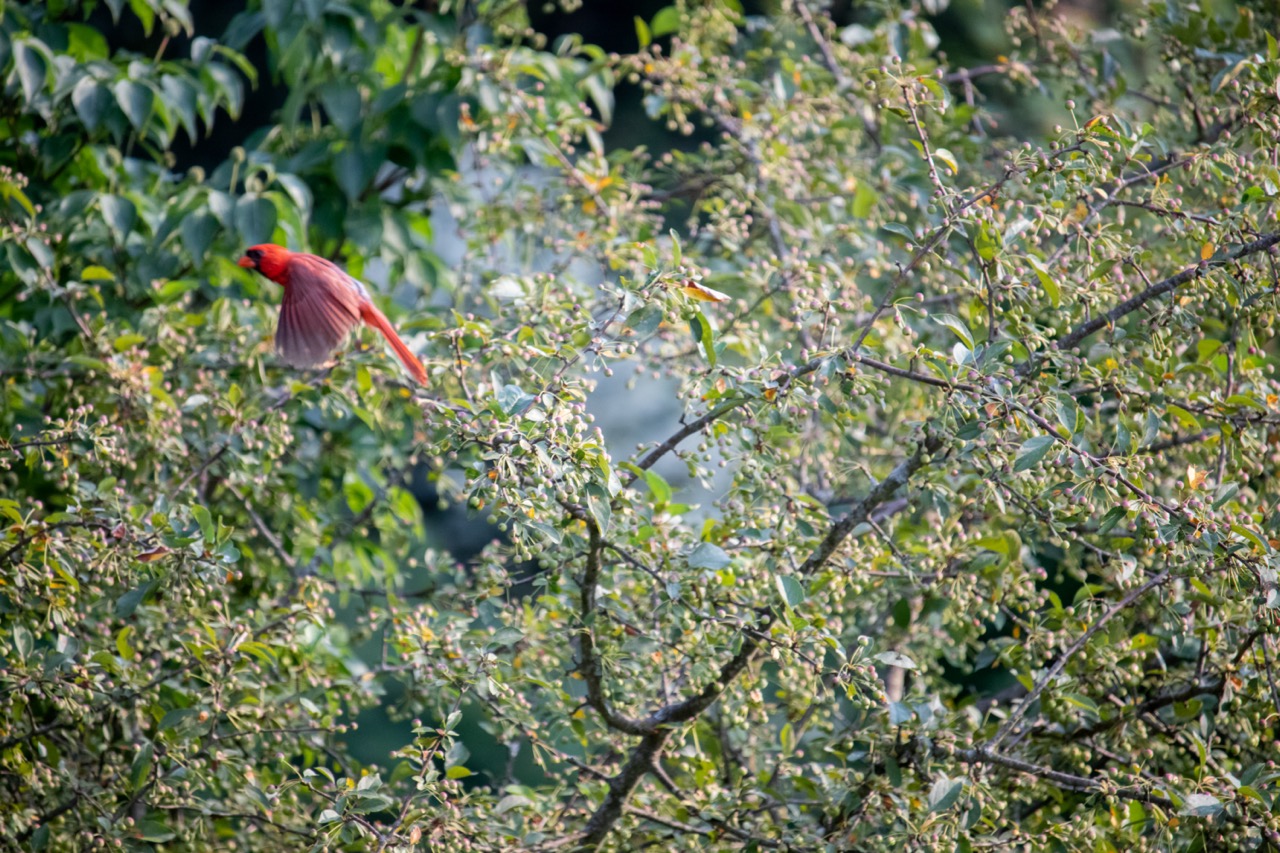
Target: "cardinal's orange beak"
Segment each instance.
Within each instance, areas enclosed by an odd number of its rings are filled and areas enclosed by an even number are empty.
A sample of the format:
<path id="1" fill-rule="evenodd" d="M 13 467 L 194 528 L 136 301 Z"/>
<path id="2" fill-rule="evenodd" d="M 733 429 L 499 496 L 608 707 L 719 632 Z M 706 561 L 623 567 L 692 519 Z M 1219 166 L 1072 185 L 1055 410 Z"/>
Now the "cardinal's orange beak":
<path id="1" fill-rule="evenodd" d="M 238 259 L 237 264 L 241 267 L 251 269 L 256 269 L 256 264 L 247 254 Z"/>

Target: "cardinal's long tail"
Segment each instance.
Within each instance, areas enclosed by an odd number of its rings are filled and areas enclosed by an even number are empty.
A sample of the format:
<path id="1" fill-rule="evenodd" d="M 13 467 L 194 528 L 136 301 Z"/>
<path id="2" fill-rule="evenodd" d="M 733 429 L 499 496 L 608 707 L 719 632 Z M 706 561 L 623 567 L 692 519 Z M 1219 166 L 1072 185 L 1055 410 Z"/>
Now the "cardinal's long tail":
<path id="1" fill-rule="evenodd" d="M 368 302 L 363 302 L 360 306 L 361 319 L 367 324 L 378 330 L 385 338 L 409 374 L 420 384 L 427 384 L 427 374 L 421 362 L 409 349 L 396 332 L 386 317 L 375 306 Z"/>

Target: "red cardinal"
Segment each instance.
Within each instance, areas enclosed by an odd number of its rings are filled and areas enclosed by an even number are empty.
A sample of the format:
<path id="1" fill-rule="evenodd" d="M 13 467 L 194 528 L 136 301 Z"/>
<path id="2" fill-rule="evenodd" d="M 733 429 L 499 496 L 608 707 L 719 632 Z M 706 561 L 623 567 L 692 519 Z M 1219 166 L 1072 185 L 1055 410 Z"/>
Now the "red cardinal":
<path id="1" fill-rule="evenodd" d="M 276 334 L 276 349 L 286 362 L 296 367 L 311 367 L 325 361 L 348 333 L 362 321 L 381 332 L 410 375 L 421 385 L 428 380 L 423 365 L 404 343 L 384 315 L 372 302 L 368 289 L 332 262 L 316 255 L 292 252 L 276 244 L 261 244 L 249 248 L 238 261 L 239 266 L 255 270 L 283 287 L 284 291 Z"/>

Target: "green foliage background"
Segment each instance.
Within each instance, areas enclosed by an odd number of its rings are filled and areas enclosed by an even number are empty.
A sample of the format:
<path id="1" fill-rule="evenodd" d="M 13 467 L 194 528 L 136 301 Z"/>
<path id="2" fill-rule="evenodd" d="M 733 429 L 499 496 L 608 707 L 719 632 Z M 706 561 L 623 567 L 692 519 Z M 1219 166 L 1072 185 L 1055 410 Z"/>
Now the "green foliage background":
<path id="1" fill-rule="evenodd" d="M 633 23 L 639 50 L 618 56 L 570 36 L 547 44 L 518 3 L 353 4 L 316 0 L 253 2 L 217 40 L 198 35 L 183 0 L 0 3 L 0 235 L 0 648 L 0 833 L 14 849 L 935 849 L 1268 849 L 1278 842 L 1276 744 L 1277 383 L 1274 377 L 1280 68 L 1274 7 L 1134 0 L 1096 32 L 1071 8 L 1025 5 L 1007 13 L 1001 52 L 953 66 L 938 51 L 942 2 L 873 2 L 837 22 L 822 3 L 782 2 L 750 15 L 732 0 L 678 3 Z M 430 369 L 430 387 L 414 389 L 368 334 L 320 371 L 285 370 L 270 351 L 278 290 L 234 265 L 245 245 L 270 240 L 323 254 L 380 283 L 378 300 Z M 677 380 L 685 416 L 633 453 L 612 453 L 586 407 L 612 372 Z M 465 568 L 427 545 L 410 482 L 425 470 L 444 499 L 496 521 L 507 535 Z M 284 89 L 278 117 L 213 169 L 175 167 L 181 144 L 240 117 L 249 86 Z M 641 85 L 649 121 L 705 142 L 669 152 L 603 144 L 620 81 Z M 411 742 L 357 761 L 352 721 L 370 706 L 415 723 Z M 676 458 L 696 484 L 723 466 L 730 486 L 707 508 L 657 467 Z M 112 48 L 92 23 L 104 14 L 140 25 L 155 53 Z M 446 210 L 466 257 L 450 269 L 435 254 Z M 1018 105 L 1053 117 L 1035 132 Z"/>

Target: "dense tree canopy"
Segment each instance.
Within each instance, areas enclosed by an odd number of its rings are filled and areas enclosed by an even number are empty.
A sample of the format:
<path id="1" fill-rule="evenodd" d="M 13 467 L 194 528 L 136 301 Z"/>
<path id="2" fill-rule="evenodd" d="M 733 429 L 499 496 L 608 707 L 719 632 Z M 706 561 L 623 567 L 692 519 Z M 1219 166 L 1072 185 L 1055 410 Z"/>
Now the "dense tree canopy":
<path id="1" fill-rule="evenodd" d="M 848 12 L 811 0 L 679 2 L 635 23 L 628 54 L 536 32 L 519 2 L 255 0 L 212 33 L 182 0 L 0 2 L 0 394 L 0 834 L 19 849 L 295 850 L 300 849 L 1255 849 L 1280 842 L 1277 666 L 1280 386 L 1274 345 L 1280 235 L 1280 22 L 1273 4 L 1131 0 L 1108 22 L 1073 6 L 1027 2 L 1003 18 L 1004 40 L 955 64 L 940 46 L 941 16 L 979 15 L 978 5 L 875 0 Z M 431 374 L 418 389 L 369 333 L 320 369 L 294 371 L 272 353 L 278 288 L 234 264 L 246 245 L 269 241 L 331 257 L 365 280 Z M 465 565 L 423 530 L 422 480 L 445 506 L 465 506 L 503 532 Z M 649 423 L 652 442 L 621 448 L 594 420 L 602 388 L 632 382 L 626 417 Z M 630 85 L 643 97 L 648 146 L 613 132 L 615 95 Z M 376 706 L 414 730 L 391 747 L 354 727 L 357 714 Z M 204 139 L 233 129 L 226 161 L 198 166 Z M 243 109 L 251 93 L 280 95 L 268 124 Z M 650 413 L 661 393 L 679 393 L 679 422 Z"/>

